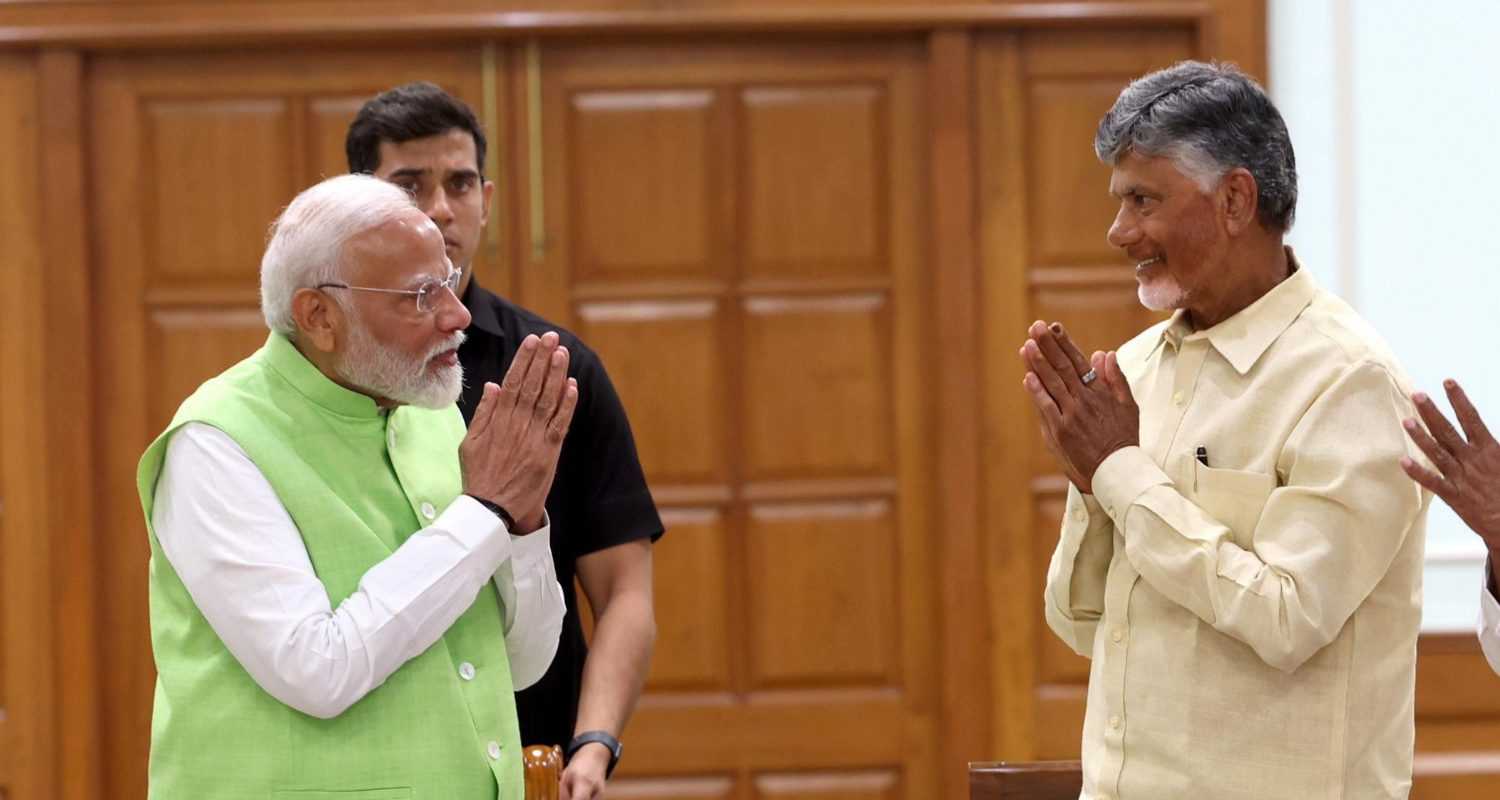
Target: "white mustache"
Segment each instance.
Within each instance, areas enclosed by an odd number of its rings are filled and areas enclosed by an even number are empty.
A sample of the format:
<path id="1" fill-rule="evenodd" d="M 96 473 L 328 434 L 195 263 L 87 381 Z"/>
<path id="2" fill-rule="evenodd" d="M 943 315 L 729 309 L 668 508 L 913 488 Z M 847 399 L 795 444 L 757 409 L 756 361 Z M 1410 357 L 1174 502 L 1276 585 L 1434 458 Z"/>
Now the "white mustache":
<path id="1" fill-rule="evenodd" d="M 430 361 L 440 355 L 449 351 L 458 349 L 466 339 L 466 335 L 463 331 L 458 331 L 448 340 L 434 347 L 427 353 L 423 363 Z"/>

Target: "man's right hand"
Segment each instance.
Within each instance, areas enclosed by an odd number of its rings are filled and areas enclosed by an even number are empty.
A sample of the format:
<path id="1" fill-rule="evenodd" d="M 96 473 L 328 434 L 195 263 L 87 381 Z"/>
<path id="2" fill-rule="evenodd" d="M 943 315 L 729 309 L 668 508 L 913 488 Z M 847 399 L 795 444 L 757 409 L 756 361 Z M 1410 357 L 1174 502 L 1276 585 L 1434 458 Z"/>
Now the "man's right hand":
<path id="1" fill-rule="evenodd" d="M 555 332 L 548 332 L 539 337 L 530 334 L 523 341 L 500 386 L 486 382 L 467 434 L 458 449 L 465 493 L 497 503 L 514 517 L 517 529 L 510 532 L 519 535 L 533 532 L 542 526 L 545 501 L 553 481 L 561 448 L 579 397 L 576 381 L 566 376 L 569 356 Z"/>

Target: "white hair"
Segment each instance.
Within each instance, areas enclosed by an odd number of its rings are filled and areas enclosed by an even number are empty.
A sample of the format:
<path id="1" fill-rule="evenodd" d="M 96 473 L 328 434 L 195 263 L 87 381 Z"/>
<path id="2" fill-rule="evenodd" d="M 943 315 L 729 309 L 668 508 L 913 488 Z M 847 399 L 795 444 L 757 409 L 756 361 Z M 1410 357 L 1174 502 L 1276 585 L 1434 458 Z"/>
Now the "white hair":
<path id="1" fill-rule="evenodd" d="M 270 228 L 269 240 L 261 262 L 261 306 L 268 328 L 292 338 L 297 333 L 292 313 L 292 296 L 300 289 L 338 281 L 342 273 L 343 247 L 351 238 L 396 218 L 416 207 L 410 195 L 399 187 L 368 175 L 350 175 L 329 178 L 301 192 L 282 212 Z"/>

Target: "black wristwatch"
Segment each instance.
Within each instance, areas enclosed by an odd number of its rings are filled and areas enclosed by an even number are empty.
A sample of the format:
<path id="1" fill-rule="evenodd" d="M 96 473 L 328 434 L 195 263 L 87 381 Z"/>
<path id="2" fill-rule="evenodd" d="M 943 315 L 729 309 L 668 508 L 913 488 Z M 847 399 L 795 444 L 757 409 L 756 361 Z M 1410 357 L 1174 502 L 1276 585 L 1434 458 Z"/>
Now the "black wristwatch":
<path id="1" fill-rule="evenodd" d="M 596 730 L 581 733 L 574 737 L 566 748 L 566 759 L 570 761 L 574 754 L 585 745 L 593 743 L 601 743 L 611 751 L 611 758 L 606 773 L 606 778 L 610 777 L 620 759 L 622 751 L 622 745 L 618 739 L 606 732 Z"/>
<path id="2" fill-rule="evenodd" d="M 506 527 L 508 532 L 512 533 L 516 533 L 516 523 L 511 514 L 498 504 L 473 494 L 466 494 L 481 504 L 490 511 L 500 518 Z"/>

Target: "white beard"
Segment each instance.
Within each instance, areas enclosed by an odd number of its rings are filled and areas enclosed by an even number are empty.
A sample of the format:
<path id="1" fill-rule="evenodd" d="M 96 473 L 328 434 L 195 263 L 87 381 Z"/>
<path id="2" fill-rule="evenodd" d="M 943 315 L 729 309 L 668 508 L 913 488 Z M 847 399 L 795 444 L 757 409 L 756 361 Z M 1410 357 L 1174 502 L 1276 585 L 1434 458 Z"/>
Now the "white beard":
<path id="1" fill-rule="evenodd" d="M 1140 280 L 1138 284 L 1138 297 L 1141 304 L 1150 310 L 1159 312 L 1182 308 L 1186 300 L 1186 293 L 1170 275 L 1163 275 L 1152 279 Z"/>
<path id="2" fill-rule="evenodd" d="M 399 404 L 438 409 L 454 404 L 460 395 L 463 383 L 462 365 L 442 366 L 435 375 L 429 377 L 427 368 L 432 358 L 443 352 L 455 349 L 466 339 L 463 332 L 456 332 L 449 340 L 434 347 L 419 360 L 412 360 L 375 339 L 363 322 L 351 314 L 348 346 L 334 370 L 344 381 L 366 393 L 388 399 Z"/>

